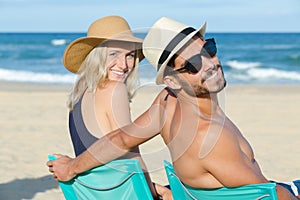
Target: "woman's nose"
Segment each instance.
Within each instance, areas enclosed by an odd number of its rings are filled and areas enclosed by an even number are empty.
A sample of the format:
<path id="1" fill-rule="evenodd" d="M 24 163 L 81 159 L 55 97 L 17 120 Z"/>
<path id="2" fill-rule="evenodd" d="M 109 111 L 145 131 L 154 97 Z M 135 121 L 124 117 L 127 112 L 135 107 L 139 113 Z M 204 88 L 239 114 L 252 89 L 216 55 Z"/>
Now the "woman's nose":
<path id="1" fill-rule="evenodd" d="M 124 70 L 128 68 L 125 56 L 119 56 L 117 60 L 117 67 Z"/>

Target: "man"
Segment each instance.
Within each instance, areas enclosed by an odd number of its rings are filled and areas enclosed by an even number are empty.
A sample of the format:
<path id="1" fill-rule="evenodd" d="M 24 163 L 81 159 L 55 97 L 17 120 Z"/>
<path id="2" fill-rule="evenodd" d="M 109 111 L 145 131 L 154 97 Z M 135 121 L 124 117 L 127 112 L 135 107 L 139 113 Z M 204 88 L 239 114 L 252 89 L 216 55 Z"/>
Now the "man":
<path id="1" fill-rule="evenodd" d="M 226 85 L 222 68 L 216 54 L 216 48 L 214 39 L 204 40 L 205 24 L 198 30 L 192 28 L 168 18 L 161 18 L 152 27 L 144 40 L 143 49 L 145 56 L 152 65 L 156 67 L 158 72 L 156 80 L 158 84 L 167 84 L 167 88 L 160 92 L 149 109 L 139 117 L 131 124 L 111 133 L 97 141 L 86 151 L 75 159 L 59 155 L 60 159 L 48 162 L 49 169 L 57 180 L 65 181 L 84 171 L 115 159 L 127 152 L 132 148 L 150 139 L 159 133 L 169 148 L 175 170 L 180 179 L 187 185 L 197 188 L 217 188 L 225 186 L 230 187 L 242 186 L 247 184 L 264 183 L 269 181 L 263 175 L 255 159 L 250 145 L 237 128 L 223 112 L 218 103 L 217 93 L 221 91 Z M 278 199 L 297 199 L 285 188 L 277 186 Z"/>

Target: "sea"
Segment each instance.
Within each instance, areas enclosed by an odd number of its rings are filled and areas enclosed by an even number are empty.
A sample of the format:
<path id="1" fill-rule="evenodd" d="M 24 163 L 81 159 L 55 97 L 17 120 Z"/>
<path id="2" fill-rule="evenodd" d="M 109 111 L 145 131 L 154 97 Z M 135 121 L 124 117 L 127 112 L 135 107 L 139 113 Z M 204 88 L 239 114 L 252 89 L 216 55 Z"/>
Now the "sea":
<path id="1" fill-rule="evenodd" d="M 300 84 L 300 33 L 207 33 L 205 38 L 215 38 L 217 45 L 218 51 L 217 55 L 221 61 L 226 79 L 229 84 Z M 84 37 L 86 33 L 0 33 L 0 81 L 18 82 L 40 84 L 49 84 L 62 85 L 73 84 L 77 77 L 73 74 L 66 70 L 62 62 L 63 53 L 68 44 L 79 37 Z M 155 83 L 156 71 L 145 58 L 139 65 L 139 79 L 141 84 Z M 144 38 L 147 33 L 136 33 L 137 37 Z"/>

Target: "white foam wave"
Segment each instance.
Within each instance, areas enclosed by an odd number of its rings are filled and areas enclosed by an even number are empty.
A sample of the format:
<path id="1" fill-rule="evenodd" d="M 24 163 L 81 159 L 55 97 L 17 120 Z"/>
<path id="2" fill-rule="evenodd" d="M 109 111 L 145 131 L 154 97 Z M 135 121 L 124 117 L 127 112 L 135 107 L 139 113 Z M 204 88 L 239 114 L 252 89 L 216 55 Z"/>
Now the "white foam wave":
<path id="1" fill-rule="evenodd" d="M 270 68 L 268 69 L 249 69 L 247 72 L 248 76 L 249 76 L 256 79 L 268 79 L 272 78 L 281 79 L 285 79 L 289 80 L 300 81 L 300 73 L 292 71 L 286 71 Z"/>
<path id="2" fill-rule="evenodd" d="M 58 46 L 65 45 L 67 41 L 64 39 L 53 39 L 52 41 L 51 39 L 51 44 L 55 46 Z"/>
<path id="3" fill-rule="evenodd" d="M 294 54 L 293 54 L 289 56 L 291 59 L 296 60 L 300 59 L 300 55 Z"/>
<path id="4" fill-rule="evenodd" d="M 71 74 L 69 75 L 56 74 L 44 73 L 37 73 L 26 71 L 10 70 L 4 69 L 0 69 L 0 80 L 5 81 L 22 82 L 41 83 L 60 84 L 72 84 L 76 81 L 76 76 Z"/>
<path id="5" fill-rule="evenodd" d="M 264 45 L 263 47 L 259 47 L 267 50 L 269 49 L 270 50 L 286 50 L 294 48 L 297 48 L 297 45 L 291 44 L 292 45 L 286 44 L 272 44 L 270 45 Z"/>
<path id="6" fill-rule="evenodd" d="M 232 61 L 227 61 L 225 64 L 232 68 L 240 70 L 242 70 L 258 67 L 262 65 L 260 62 L 240 62 L 236 60 L 230 60 Z"/>

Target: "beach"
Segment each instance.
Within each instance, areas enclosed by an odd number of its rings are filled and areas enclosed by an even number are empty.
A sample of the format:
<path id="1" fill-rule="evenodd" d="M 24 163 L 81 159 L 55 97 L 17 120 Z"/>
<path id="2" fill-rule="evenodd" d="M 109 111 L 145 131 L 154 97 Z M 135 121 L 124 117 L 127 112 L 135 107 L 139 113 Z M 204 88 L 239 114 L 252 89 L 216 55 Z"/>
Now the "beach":
<path id="1" fill-rule="evenodd" d="M 59 153 L 74 156 L 68 129 L 68 113 L 66 102 L 71 86 L 46 85 L 0 82 L 0 108 L 1 112 L 0 119 L 1 130 L 0 181 L 0 199 L 16 200 L 21 199 L 46 199 L 55 200 L 64 198 L 56 182 L 48 171 L 46 164 L 48 154 Z M 229 117 L 238 127 L 253 147 L 256 158 L 263 172 L 268 179 L 286 181 L 300 178 L 300 162 L 299 158 L 300 152 L 300 125 L 299 121 L 300 111 L 300 85 L 229 85 L 219 96 L 221 105 Z M 141 150 L 149 167 L 153 181 L 163 184 L 167 183 L 162 166 L 162 159 L 169 159 L 168 152 L 159 136 L 141 146 Z M 133 100 L 132 114 L 134 119 L 150 105 L 156 94 L 160 91 L 161 87 L 148 86 L 141 89 Z M 154 152 L 160 152 L 161 157 L 153 157 Z"/>

